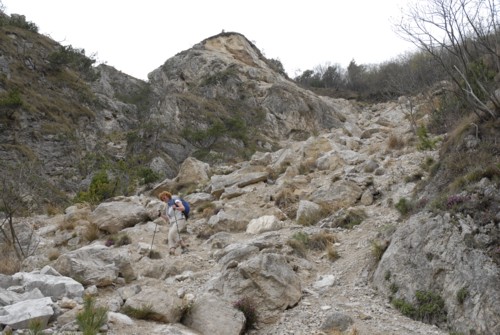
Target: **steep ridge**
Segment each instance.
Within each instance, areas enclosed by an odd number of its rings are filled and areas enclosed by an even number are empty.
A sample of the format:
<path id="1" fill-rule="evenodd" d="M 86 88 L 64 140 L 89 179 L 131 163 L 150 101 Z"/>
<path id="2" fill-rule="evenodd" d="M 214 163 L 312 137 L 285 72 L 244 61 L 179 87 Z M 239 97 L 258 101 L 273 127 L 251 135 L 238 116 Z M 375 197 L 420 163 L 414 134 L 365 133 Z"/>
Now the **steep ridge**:
<path id="1" fill-rule="evenodd" d="M 235 326 L 203 297 L 215 296 L 219 304 L 231 305 L 239 294 L 248 294 L 256 299 L 264 299 L 255 307 L 260 317 L 255 330 L 249 330 L 248 334 L 330 334 L 336 329 L 347 334 L 447 334 L 442 329 L 405 317 L 391 305 L 387 298 L 372 286 L 371 279 L 377 263 L 372 244 L 404 224 L 393 204 L 398 197 L 411 193 L 416 184 L 400 182 L 407 175 L 420 170 L 418 163 L 428 156 L 435 156 L 437 152 L 420 152 L 410 145 L 398 150 L 390 150 L 387 146 L 388 136 L 396 134 L 403 140 L 413 136 L 399 104 L 391 103 L 361 108 L 351 103 L 336 101 L 346 107 L 346 127 L 299 142 L 289 142 L 285 148 L 273 153 L 257 153 L 251 160 L 229 167 L 203 167 L 209 171 L 210 179 L 199 169 L 181 169 L 181 174 L 174 179 L 167 179 L 155 189 L 173 187 L 178 180 L 187 180 L 192 172 L 199 182 L 200 191 L 185 196 L 194 205 L 186 237 L 190 245 L 190 253 L 170 257 L 165 242 L 168 226 L 158 221 L 141 221 L 127 229 L 118 214 L 104 216 L 100 229 L 128 234 L 131 244 L 108 248 L 106 252 L 120 252 L 130 263 L 135 276 L 126 283 L 118 277 L 110 282 L 92 285 L 92 280 L 98 277 L 96 270 L 76 271 L 89 278 L 85 286 L 96 298 L 98 303 L 115 312 L 123 312 L 123 305 L 142 292 L 162 292 L 192 300 L 193 305 L 210 309 L 212 322 L 205 324 L 205 332 L 197 326 L 196 320 L 204 320 L 196 306 L 190 310 L 191 316 L 183 321 L 162 323 L 140 320 L 122 321 L 118 319 L 108 322 L 108 334 L 209 334 L 237 334 L 242 329 Z M 99 217 L 99 208 L 125 202 L 126 209 L 137 203 L 143 203 L 150 213 L 155 213 L 160 203 L 148 195 L 136 200 L 116 199 L 100 205 L 94 210 L 69 208 L 63 216 L 36 219 L 42 241 L 38 256 L 26 259 L 24 271 L 33 271 L 48 263 L 66 275 L 73 277 L 77 274 L 61 264 L 61 260 L 88 247 L 80 248 L 84 236 L 75 238 L 56 228 L 78 217 L 80 228 L 102 221 Z M 276 310 L 271 301 L 261 297 L 263 287 L 245 287 L 243 278 L 233 277 L 254 259 L 266 255 L 283 255 L 299 280 L 300 298 L 285 308 L 286 303 Z M 329 204 L 364 213 L 365 220 L 351 228 L 338 226 L 337 211 L 308 226 L 298 225 L 300 201 L 309 200 L 319 202 L 329 198 Z M 303 255 L 297 254 L 289 243 L 299 233 L 311 236 L 320 233 L 334 234 L 337 259 L 332 261 L 325 249 L 309 250 Z M 297 197 L 290 206 L 279 208 L 276 201 L 281 191 L 292 186 Z M 52 326 L 55 331 L 75 327 L 62 322 L 78 311 L 74 308 L 62 314 Z M 208 198 L 218 209 L 218 213 L 205 217 L 198 209 Z M 163 257 L 153 260 L 144 253 L 155 234 L 154 250 Z M 57 260 L 48 262 L 45 253 L 52 247 L 59 247 L 62 253 Z M 274 225 L 253 222 L 267 216 L 275 216 Z M 265 171 L 274 176 L 263 180 L 255 177 L 255 171 Z M 104 245 L 107 240 L 105 235 L 90 245 L 95 247 Z M 281 289 L 275 285 L 267 293 L 273 295 Z M 121 293 L 126 287 L 130 295 L 126 300 Z M 232 183 L 241 183 L 245 180 L 247 185 L 235 188 Z M 220 178 L 227 178 L 220 194 Z M 327 186 L 327 193 L 315 194 Z M 111 229 L 112 221 L 121 226 Z M 292 289 L 290 282 L 281 284 Z M 291 216 L 293 205 L 297 216 Z M 228 290 L 231 285 L 244 285 Z M 309 161 L 307 170 L 302 166 Z M 368 168 L 375 162 L 378 167 Z M 216 174 L 227 169 L 224 175 Z M 280 272 L 271 275 L 279 277 Z"/>

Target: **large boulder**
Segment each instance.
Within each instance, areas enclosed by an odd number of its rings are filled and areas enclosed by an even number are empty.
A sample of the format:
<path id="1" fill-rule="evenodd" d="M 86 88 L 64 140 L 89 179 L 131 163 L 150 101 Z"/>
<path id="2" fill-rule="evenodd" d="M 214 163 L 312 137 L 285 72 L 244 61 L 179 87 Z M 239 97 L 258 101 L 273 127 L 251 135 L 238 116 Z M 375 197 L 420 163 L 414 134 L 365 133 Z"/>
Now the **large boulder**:
<path id="1" fill-rule="evenodd" d="M 259 314 L 263 320 L 274 317 L 278 314 L 286 309 L 294 306 L 298 303 L 302 296 L 300 277 L 295 273 L 283 255 L 271 253 L 264 253 L 255 256 L 238 264 L 236 267 L 229 267 L 224 270 L 220 277 L 213 282 L 213 290 L 218 291 L 231 301 L 235 301 L 248 296 L 253 302 L 255 306 L 259 306 Z"/>
<path id="2" fill-rule="evenodd" d="M 46 327 L 50 318 L 54 315 L 53 303 L 51 297 L 44 297 L 44 298 L 21 301 L 17 303 L 0 308 L 0 324 L 9 326 L 13 329 L 27 329 L 33 321 L 39 322 L 42 328 Z"/>
<path id="3" fill-rule="evenodd" d="M 182 314 L 184 301 L 177 296 L 177 292 L 175 290 L 167 288 L 163 290 L 151 287 L 144 287 L 139 293 L 127 299 L 123 307 L 124 310 L 130 309 L 137 310 L 150 309 L 156 316 L 156 320 L 159 321 L 169 323 L 175 323 L 180 321 Z"/>
<path id="4" fill-rule="evenodd" d="M 102 230 L 112 234 L 116 233 L 125 228 L 147 221 L 149 217 L 148 213 L 137 197 L 122 198 L 118 201 L 113 201 L 101 203 L 90 215 L 90 221 L 96 224 Z"/>
<path id="5" fill-rule="evenodd" d="M 187 157 L 182 164 L 179 170 L 179 172 L 175 180 L 178 183 L 183 185 L 188 184 L 202 185 L 206 183 L 210 180 L 209 174 L 211 173 L 210 168 L 210 164 L 200 161 L 193 157 Z"/>
<path id="6" fill-rule="evenodd" d="M 414 303 L 416 291 L 436 292 L 444 299 L 448 318 L 453 321 L 453 326 L 456 331 L 465 333 L 472 329 L 482 334 L 500 334 L 499 314 L 500 310 L 500 273 L 493 261 L 486 253 L 481 250 L 468 247 L 464 240 L 467 234 L 467 229 L 459 229 L 466 223 L 455 223 L 449 215 L 431 217 L 430 213 L 420 213 L 413 216 L 393 234 L 392 240 L 379 263 L 374 275 L 374 284 L 378 289 L 386 294 Z M 391 289 L 391 285 L 399 288 L 395 296 Z M 462 299 L 458 299 L 461 291 L 463 295 Z"/>
<path id="7" fill-rule="evenodd" d="M 204 334 L 212 334 L 225 335 L 242 334 L 245 326 L 245 317 L 243 313 L 232 306 L 232 302 L 226 301 L 223 297 L 207 294 L 203 295 L 195 301 L 192 308 L 183 322 L 187 326 Z"/>
<path id="8" fill-rule="evenodd" d="M 123 277 L 127 281 L 133 280 L 136 276 L 134 271 L 127 251 L 123 249 L 114 249 L 101 245 L 89 245 L 62 255 L 55 261 L 54 268 L 62 274 L 73 278 L 77 278 L 83 285 L 95 285 L 100 287 L 112 285 L 119 277 Z"/>
<path id="9" fill-rule="evenodd" d="M 46 297 L 51 297 L 57 300 L 63 298 L 63 297 L 74 298 L 82 297 L 84 290 L 83 285 L 72 278 L 61 276 L 57 276 L 45 274 L 33 273 L 20 272 L 13 275 L 13 279 L 19 280 L 20 284 L 24 287 L 25 291 L 29 291 L 37 288 Z"/>

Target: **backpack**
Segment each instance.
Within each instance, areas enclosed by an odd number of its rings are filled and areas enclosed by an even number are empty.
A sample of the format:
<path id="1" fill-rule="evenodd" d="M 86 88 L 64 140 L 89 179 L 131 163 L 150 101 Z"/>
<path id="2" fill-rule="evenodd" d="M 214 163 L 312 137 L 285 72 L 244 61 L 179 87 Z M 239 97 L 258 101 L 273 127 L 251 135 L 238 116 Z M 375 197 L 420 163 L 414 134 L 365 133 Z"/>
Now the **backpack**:
<path id="1" fill-rule="evenodd" d="M 168 201 L 168 206 L 174 206 L 175 204 L 175 200 L 180 199 L 185 209 L 182 213 L 184 214 L 186 221 L 189 217 L 190 210 L 190 206 L 188 202 L 183 199 L 178 197 L 175 197 Z"/>

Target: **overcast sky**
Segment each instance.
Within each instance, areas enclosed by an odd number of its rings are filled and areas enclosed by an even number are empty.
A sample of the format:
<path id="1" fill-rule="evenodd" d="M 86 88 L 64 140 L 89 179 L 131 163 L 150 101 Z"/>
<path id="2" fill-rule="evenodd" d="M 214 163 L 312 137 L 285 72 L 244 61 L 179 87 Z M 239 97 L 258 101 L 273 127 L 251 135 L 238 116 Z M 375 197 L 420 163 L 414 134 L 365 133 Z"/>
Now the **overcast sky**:
<path id="1" fill-rule="evenodd" d="M 345 68 L 353 58 L 357 64 L 374 64 L 387 61 L 415 48 L 393 33 L 392 22 L 401 16 L 401 9 L 406 7 L 407 0 L 255 0 L 251 1 L 223 0 L 178 0 L 174 1 L 148 0 L 135 1 L 127 0 L 1 0 L 8 15 L 15 13 L 25 15 L 27 20 L 37 24 L 40 33 L 47 35 L 62 44 L 84 49 L 87 55 L 95 54 L 98 63 L 105 63 L 137 78 L 147 80 L 147 74 L 160 66 L 169 58 L 209 37 L 224 31 L 241 33 L 256 45 L 267 58 L 279 59 L 290 77 L 324 64 L 339 64 Z"/>

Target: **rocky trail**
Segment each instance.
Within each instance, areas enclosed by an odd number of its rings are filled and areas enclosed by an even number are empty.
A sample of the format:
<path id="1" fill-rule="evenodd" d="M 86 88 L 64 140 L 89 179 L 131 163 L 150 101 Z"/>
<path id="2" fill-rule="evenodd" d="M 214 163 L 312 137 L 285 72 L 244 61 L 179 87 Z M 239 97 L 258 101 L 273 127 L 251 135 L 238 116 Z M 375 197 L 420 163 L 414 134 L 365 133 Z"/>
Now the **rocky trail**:
<path id="1" fill-rule="evenodd" d="M 257 326 L 246 333 L 253 335 L 286 335 L 341 334 L 331 329 L 342 329 L 342 334 L 401 335 L 448 334 L 435 326 L 415 321 L 404 316 L 391 305 L 389 301 L 372 287 L 371 278 L 377 262 L 373 248 L 374 240 L 387 238 L 386 230 L 394 229 L 403 222 L 393 204 L 395 199 L 412 191 L 416 183 L 401 183 L 404 177 L 416 171 L 426 155 L 413 148 L 392 152 L 386 150 L 388 137 L 395 133 L 402 137 L 409 133 L 409 125 L 393 106 L 381 105 L 375 113 L 372 109 L 348 116 L 351 131 L 357 130 L 360 140 L 350 143 L 337 133 L 300 144 L 290 157 L 302 151 L 306 159 L 309 152 L 320 152 L 327 142 L 340 141 L 338 153 L 345 164 L 331 170 L 317 170 L 304 177 L 297 174 L 292 183 L 304 189 L 321 189 L 321 185 L 337 178 L 351 180 L 353 184 L 367 184 L 367 179 L 380 194 L 376 199 L 359 202 L 360 192 L 347 206 L 365 212 L 365 220 L 351 228 L 333 227 L 330 217 L 310 226 L 303 226 L 285 218 L 277 229 L 270 229 L 257 234 L 235 229 L 227 232 L 223 229 L 209 237 L 201 238 L 199 234 L 207 224 L 207 219 L 197 215 L 189 220 L 187 231 L 183 235 L 189 244 L 189 253 L 169 256 L 166 241 L 169 226 L 159 218 L 116 230 L 130 238 L 130 244 L 108 249 L 125 254 L 136 275 L 133 281 L 115 280 L 112 285 L 87 285 L 86 291 L 96 297 L 96 303 L 110 309 L 109 318 L 105 330 L 109 335 L 167 334 L 192 335 L 199 333 L 180 322 L 158 322 L 130 318 L 123 314 L 124 301 L 144 290 L 158 294 L 167 291 L 181 299 L 195 301 L 206 293 L 218 294 L 217 283 L 223 273 L 227 276 L 251 255 L 271 253 L 283 255 L 300 281 L 301 298 L 295 303 L 279 313 L 273 313 L 260 317 L 259 310 L 262 306 L 254 306 L 259 318 Z M 255 211 L 265 215 L 277 209 L 270 201 L 281 185 L 258 182 L 235 190 L 225 185 L 225 192 L 232 195 L 218 203 L 229 214 L 232 205 L 235 209 L 235 216 L 256 217 Z M 308 250 L 305 255 L 297 256 L 287 243 L 298 231 L 310 234 L 326 232 L 335 236 L 334 249 L 338 257 L 333 261 L 325 250 Z M 40 231 L 45 231 L 45 241 L 40 247 L 51 247 L 57 239 L 49 234 L 62 234 L 56 229 L 70 214 L 61 217 L 39 220 Z M 81 308 L 71 308 L 59 316 L 53 330 L 57 333 L 76 332 L 74 318 Z M 232 334 L 226 327 L 227 318 L 219 319 L 214 309 L 210 327 L 220 328 L 219 334 Z M 374 161 L 384 168 L 384 173 L 364 172 L 360 167 Z M 32 260 L 25 265 L 26 271 L 41 268 L 40 260 Z M 159 201 L 152 200 L 146 206 L 150 212 L 157 213 Z M 220 261 L 237 248 L 243 252 L 228 261 Z M 233 171 L 249 171 L 248 175 L 255 175 L 251 163 Z M 374 118 L 385 125 L 378 128 L 371 126 Z M 106 240 L 102 238 L 91 244 L 102 247 Z M 370 136 L 361 134 L 362 127 L 370 128 Z M 151 244 L 158 257 L 149 257 Z M 126 204 L 117 211 L 121 214 L 131 206 Z M 239 181 L 248 177 L 241 172 L 235 179 Z M 108 216 L 103 216 L 105 225 L 112 221 Z M 346 198 L 351 198 L 350 191 L 342 191 Z M 94 272 L 87 281 L 96 282 Z M 75 234 L 65 233 L 69 242 Z M 220 178 L 232 178 L 231 174 Z M 107 249 L 96 249 L 100 253 Z M 159 300 L 150 303 L 163 303 Z M 249 248 L 255 251 L 245 252 Z"/>
<path id="2" fill-rule="evenodd" d="M 412 171 L 412 167 L 405 164 L 407 162 L 421 161 L 423 155 L 415 150 L 404 154 L 386 157 L 386 173 L 377 180 L 379 188 L 384 190 L 384 196 L 370 205 L 362 206 L 367 218 L 360 224 L 351 229 L 337 228 L 325 229 L 336 236 L 335 249 L 339 257 L 334 261 L 330 260 L 324 251 L 308 251 L 304 264 L 299 265 L 297 272 L 301 279 L 303 295 L 297 305 L 284 311 L 278 319 L 261 320 L 256 328 L 247 333 L 254 335 L 289 335 L 328 334 L 324 326 L 330 322 L 344 326 L 345 334 L 400 335 L 448 334 L 435 326 L 416 321 L 404 316 L 392 306 L 388 299 L 380 295 L 369 283 L 377 261 L 373 251 L 373 241 L 383 235 L 384 230 L 393 229 L 403 222 L 389 199 L 394 198 L 397 193 L 408 193 L 412 189 L 397 183 Z M 196 222 L 191 221 L 186 236 L 190 244 L 190 253 L 181 255 L 178 250 L 177 256 L 168 256 L 165 238 L 168 230 L 166 226 L 161 226 L 157 235 L 163 240 L 155 245 L 156 250 L 169 262 L 194 264 L 197 272 L 167 278 L 164 282 L 158 280 L 154 285 L 172 285 L 183 294 L 191 293 L 195 296 L 201 293 L 199 288 L 206 287 L 207 282 L 221 271 L 221 267 L 212 257 L 218 250 L 213 250 L 209 242 L 195 237 Z M 140 334 L 146 332 L 162 334 L 169 334 L 168 326 L 141 321 L 125 328 L 110 329 L 113 334 Z M 360 153 L 366 149 L 373 157 L 373 146 L 379 145 L 379 149 L 385 145 L 388 136 L 393 133 L 407 133 L 409 128 L 408 123 L 394 122 L 392 130 L 379 133 L 375 141 L 365 141 L 368 145 L 359 149 Z M 259 238 L 266 240 L 272 245 L 285 245 L 287 240 L 304 227 L 293 225 L 276 232 L 265 233 Z M 255 237 L 245 233 L 232 233 L 224 243 L 247 243 Z M 147 241 L 150 236 L 139 236 L 140 240 Z M 309 227 L 310 231 L 317 231 L 319 227 Z M 147 278 L 148 286 L 155 282 Z M 390 109 L 385 116 L 395 113 Z M 362 123 L 362 118 L 356 122 Z"/>
<path id="3" fill-rule="evenodd" d="M 449 334 L 437 327 L 413 320 L 404 316 L 392 306 L 386 298 L 380 296 L 370 285 L 370 275 L 375 263 L 371 245 L 372 241 L 384 227 L 384 220 L 392 219 L 398 222 L 398 212 L 375 205 L 367 209 L 370 217 L 354 229 L 334 229 L 337 238 L 336 249 L 340 257 L 333 262 L 322 252 L 310 252 L 307 256 L 308 261 L 315 266 L 304 273 L 300 273 L 303 285 L 303 297 L 296 306 L 285 311 L 278 320 L 273 320 L 272 324 L 260 323 L 256 329 L 250 330 L 247 334 L 258 335 L 287 335 L 328 334 L 320 329 L 330 315 L 335 320 L 347 319 L 352 321 L 343 321 L 347 326 L 346 334 L 394 335 L 408 335 Z M 158 251 L 162 257 L 169 260 L 157 260 L 166 262 L 173 258 L 177 262 L 195 264 L 198 271 L 194 273 L 187 273 L 162 281 L 146 278 L 135 283 L 146 286 L 175 286 L 178 291 L 198 295 L 201 289 L 220 269 L 211 256 L 211 252 L 205 242 L 188 233 L 183 236 L 190 242 L 189 253 L 169 256 L 166 241 L 158 239 L 154 250 Z M 148 321 L 135 320 L 133 325 L 113 324 L 107 334 L 178 334 L 167 325 Z M 232 243 L 244 242 L 249 238 L 246 233 L 232 234 Z M 156 237 L 166 237 L 167 231 L 166 226 L 159 226 Z M 283 236 L 291 236 L 296 228 L 279 232 Z M 104 292 L 98 296 L 100 300 L 106 301 L 108 297 Z M 147 240 L 149 236 L 139 236 L 139 239 Z M 273 236 L 277 243 L 282 237 Z M 111 297 L 114 291 L 108 289 Z M 186 330 L 186 334 L 193 334 Z"/>

